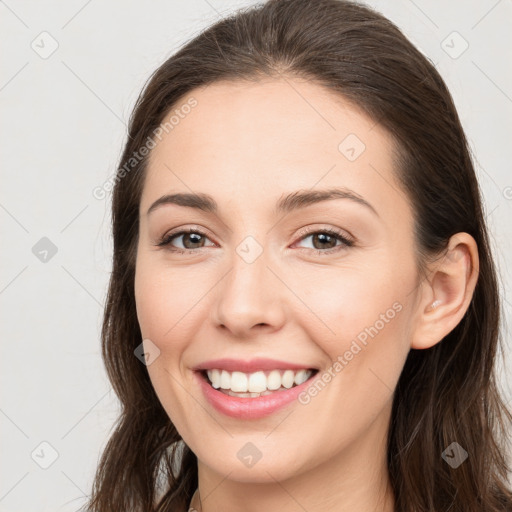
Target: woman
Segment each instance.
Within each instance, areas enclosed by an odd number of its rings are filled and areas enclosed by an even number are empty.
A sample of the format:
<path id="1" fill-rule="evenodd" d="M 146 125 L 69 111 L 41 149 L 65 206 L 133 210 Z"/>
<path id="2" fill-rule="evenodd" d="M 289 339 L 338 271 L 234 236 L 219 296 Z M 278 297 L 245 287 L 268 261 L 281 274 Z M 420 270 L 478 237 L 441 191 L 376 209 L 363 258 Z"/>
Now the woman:
<path id="1" fill-rule="evenodd" d="M 103 354 L 111 382 L 122 403 L 122 413 L 99 464 L 89 510 L 222 511 L 503 511 L 512 509 L 505 438 L 512 417 L 499 394 L 495 373 L 499 344 L 499 295 L 477 182 L 467 142 L 449 92 L 437 71 L 389 20 L 363 5 L 341 0 L 273 0 L 220 21 L 180 49 L 155 72 L 136 104 L 113 194 L 114 261 L 102 334 Z"/>

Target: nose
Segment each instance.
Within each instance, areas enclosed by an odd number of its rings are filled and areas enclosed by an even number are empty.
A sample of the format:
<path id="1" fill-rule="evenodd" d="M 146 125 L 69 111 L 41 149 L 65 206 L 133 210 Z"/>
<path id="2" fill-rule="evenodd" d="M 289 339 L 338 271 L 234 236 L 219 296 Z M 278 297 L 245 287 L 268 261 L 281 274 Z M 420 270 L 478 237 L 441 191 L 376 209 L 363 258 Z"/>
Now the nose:
<path id="1" fill-rule="evenodd" d="M 262 333 L 269 334 L 280 329 L 285 322 L 286 310 L 286 295 L 283 290 L 285 286 L 279 278 L 275 269 L 269 267 L 265 251 L 254 261 L 248 262 L 234 252 L 232 267 L 215 289 L 217 294 L 213 311 L 215 324 L 220 328 L 228 332 L 236 339 L 246 339 Z"/>

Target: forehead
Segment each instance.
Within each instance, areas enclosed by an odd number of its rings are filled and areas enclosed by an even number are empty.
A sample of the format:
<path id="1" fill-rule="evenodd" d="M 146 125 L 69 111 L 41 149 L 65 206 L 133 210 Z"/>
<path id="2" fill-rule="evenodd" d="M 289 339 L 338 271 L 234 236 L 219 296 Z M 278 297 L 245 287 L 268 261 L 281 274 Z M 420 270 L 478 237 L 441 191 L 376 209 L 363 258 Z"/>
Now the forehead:
<path id="1" fill-rule="evenodd" d="M 369 143 L 377 151 L 392 143 L 391 139 L 374 122 L 348 103 L 343 97 L 315 83 L 289 78 L 281 80 L 267 80 L 259 82 L 219 82 L 191 91 L 188 96 L 195 98 L 197 105 L 181 118 L 164 139 L 153 152 L 153 156 L 176 148 L 186 141 L 188 158 L 193 154 L 212 157 L 220 152 L 241 157 L 240 148 L 244 150 L 245 159 L 254 158 L 259 162 L 271 153 L 273 160 L 277 156 L 293 160 L 321 153 L 331 154 L 333 150 L 336 157 L 341 156 L 338 146 L 348 134 L 352 134 L 354 141 L 358 140 L 368 148 Z M 177 119 L 172 113 L 187 101 L 183 97 L 166 117 Z"/>
<path id="2" fill-rule="evenodd" d="M 287 78 L 257 82 L 218 82 L 192 91 L 175 105 L 165 118 L 163 123 L 178 111 L 192 97 L 197 102 L 196 106 L 180 116 L 151 152 L 140 210 L 164 193 L 181 192 L 204 192 L 216 197 L 219 204 L 226 202 L 236 205 L 235 191 L 241 203 L 254 206 L 268 200 L 269 208 L 286 191 L 344 186 L 353 189 L 385 211 L 397 207 L 397 201 L 404 203 L 406 199 L 395 179 L 393 168 L 393 139 L 385 130 L 338 94 L 310 81 Z"/>

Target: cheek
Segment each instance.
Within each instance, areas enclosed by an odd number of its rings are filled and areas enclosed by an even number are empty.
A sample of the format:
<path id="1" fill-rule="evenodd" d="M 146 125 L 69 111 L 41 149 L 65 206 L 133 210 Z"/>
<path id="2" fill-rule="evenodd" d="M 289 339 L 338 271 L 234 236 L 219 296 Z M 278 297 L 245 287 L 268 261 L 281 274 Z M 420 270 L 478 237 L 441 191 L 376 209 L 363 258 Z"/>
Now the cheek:
<path id="1" fill-rule="evenodd" d="M 194 317 L 194 306 L 198 304 L 205 293 L 203 282 L 196 273 L 182 269 L 171 269 L 156 262 L 146 261 L 143 256 L 137 263 L 135 279 L 135 298 L 138 319 L 143 337 L 153 340 L 163 351 L 168 343 L 172 343 L 174 349 L 181 339 L 187 339 L 184 333 L 187 329 L 191 329 L 191 323 Z"/>
<path id="2" fill-rule="evenodd" d="M 331 372 L 344 377 L 336 379 L 340 385 L 351 387 L 350 383 L 359 382 L 360 390 L 367 387 L 367 392 L 371 394 L 371 387 L 380 381 L 390 389 L 394 388 L 410 348 L 407 336 L 407 327 L 410 314 L 407 307 L 414 281 L 413 268 L 393 266 L 383 258 L 379 264 L 362 269 L 344 269 L 319 275 L 308 284 L 308 306 L 316 315 L 307 315 L 307 326 L 303 324 L 311 336 L 332 361 L 338 361 L 337 367 L 331 367 Z M 364 393 L 358 398 L 364 399 Z"/>
<path id="3" fill-rule="evenodd" d="M 322 326 L 322 333 L 326 333 L 325 340 L 331 340 L 334 345 L 341 340 L 356 338 L 360 333 L 364 333 L 366 328 L 376 324 L 379 331 L 389 324 L 388 320 L 394 320 L 398 315 L 396 310 L 401 308 L 396 303 L 402 305 L 407 289 L 407 285 L 404 280 L 401 284 L 393 272 L 383 263 L 378 267 L 329 269 L 328 272 L 316 273 L 303 282 L 304 296 L 304 303 L 313 314 L 307 315 L 308 320 L 313 324 Z M 359 337 L 364 339 L 364 334 Z"/>
<path id="4" fill-rule="evenodd" d="M 173 272 L 141 257 L 137 262 L 135 278 L 135 296 L 137 315 L 143 339 L 149 340 L 159 349 L 159 355 L 147 368 L 154 390 L 167 414 L 179 431 L 187 431 L 191 426 L 186 424 L 188 402 L 182 391 L 183 371 L 181 364 L 182 358 L 186 350 L 193 331 L 189 316 L 194 311 L 191 306 L 197 299 L 199 292 L 196 287 L 186 285 L 178 272 Z"/>

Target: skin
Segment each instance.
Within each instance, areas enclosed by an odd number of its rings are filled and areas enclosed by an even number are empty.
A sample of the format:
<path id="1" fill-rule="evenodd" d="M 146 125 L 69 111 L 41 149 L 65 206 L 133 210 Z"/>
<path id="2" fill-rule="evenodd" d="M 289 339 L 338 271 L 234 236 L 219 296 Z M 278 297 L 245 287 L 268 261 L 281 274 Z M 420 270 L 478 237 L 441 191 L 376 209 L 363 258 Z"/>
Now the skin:
<path id="1" fill-rule="evenodd" d="M 147 368 L 156 393 L 174 425 L 198 458 L 199 490 L 203 512 L 279 510 L 285 512 L 393 511 L 394 497 L 390 490 L 385 457 L 393 393 L 410 348 L 426 349 L 441 341 L 461 320 L 471 300 L 478 273 L 477 247 L 471 235 L 459 232 L 450 239 L 449 252 L 429 267 L 427 279 L 421 277 L 416 267 L 412 209 L 393 175 L 392 140 L 386 131 L 338 95 L 315 84 L 290 77 L 253 83 L 218 82 L 190 93 L 199 103 L 152 149 L 140 205 L 140 226 L 135 283 L 137 313 L 142 333 L 161 353 Z M 269 357 L 320 368 L 319 375 L 327 371 L 365 328 L 375 324 L 397 302 L 402 308 L 307 405 L 295 402 L 265 418 L 244 421 L 223 415 L 208 405 L 190 368 L 209 359 L 224 357 L 242 358 Z M 378 214 L 348 198 L 324 201 L 284 215 L 274 213 L 275 201 L 297 190 L 319 190 L 341 186 L 350 188 L 373 206 Z M 169 203 L 146 215 L 149 206 L 164 194 L 193 191 L 211 195 L 220 207 L 217 215 Z M 357 159 L 351 162 L 337 148 L 348 134 L 355 134 L 367 147 Z M 264 251 L 250 264 L 236 253 L 237 246 L 250 234 Z M 168 232 L 199 227 L 207 237 L 177 236 L 167 248 L 154 245 Z M 253 443 L 262 454 L 257 464 L 247 468 L 236 455 L 247 442 Z M 350 248 L 337 239 L 321 243 L 314 234 L 333 227 L 355 241 Z M 172 253 L 170 247 L 191 249 L 194 253 Z M 441 302 L 434 310 L 429 307 L 435 299 Z M 309 234 L 299 232 L 304 227 L 312 228 Z M 201 510 L 196 495 L 192 505 Z"/>

